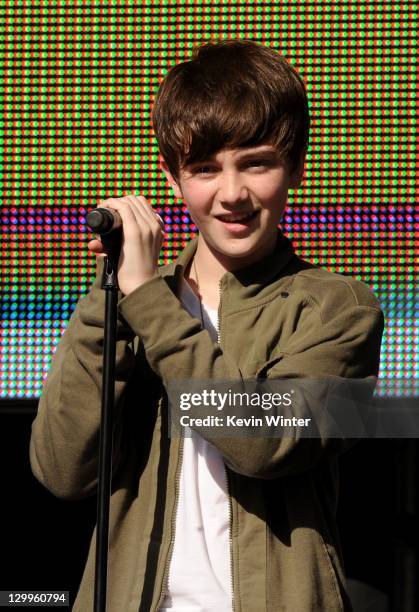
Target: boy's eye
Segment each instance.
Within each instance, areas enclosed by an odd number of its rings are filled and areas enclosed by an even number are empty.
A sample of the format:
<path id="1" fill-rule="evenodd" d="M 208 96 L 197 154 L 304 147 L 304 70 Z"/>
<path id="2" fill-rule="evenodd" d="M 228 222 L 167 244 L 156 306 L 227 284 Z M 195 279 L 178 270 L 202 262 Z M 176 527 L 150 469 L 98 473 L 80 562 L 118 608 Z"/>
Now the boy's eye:
<path id="1" fill-rule="evenodd" d="M 202 166 L 196 167 L 193 171 L 194 173 L 199 174 L 206 174 L 211 171 L 216 170 L 216 166 L 205 165 L 207 166 Z M 269 164 L 269 160 L 253 160 L 246 162 L 242 165 L 247 166 L 258 166 L 256 167 L 264 166 L 268 166 Z"/>
<path id="2" fill-rule="evenodd" d="M 212 167 L 210 166 L 202 166 L 194 169 L 193 172 L 199 174 L 208 173 L 206 172 L 207 170 L 211 171 Z"/>

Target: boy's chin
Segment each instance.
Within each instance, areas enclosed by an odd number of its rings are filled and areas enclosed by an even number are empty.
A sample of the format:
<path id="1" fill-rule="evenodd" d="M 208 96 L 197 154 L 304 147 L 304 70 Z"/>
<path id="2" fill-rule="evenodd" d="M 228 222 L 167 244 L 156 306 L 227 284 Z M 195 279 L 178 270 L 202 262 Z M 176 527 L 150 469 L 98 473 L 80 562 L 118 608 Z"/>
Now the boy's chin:
<path id="1" fill-rule="evenodd" d="M 245 238 L 233 238 L 212 243 L 212 249 L 216 251 L 224 257 L 233 259 L 237 261 L 255 257 L 260 253 L 260 257 L 264 257 L 265 251 L 270 250 L 271 246 L 262 241 L 258 241 L 251 237 Z"/>

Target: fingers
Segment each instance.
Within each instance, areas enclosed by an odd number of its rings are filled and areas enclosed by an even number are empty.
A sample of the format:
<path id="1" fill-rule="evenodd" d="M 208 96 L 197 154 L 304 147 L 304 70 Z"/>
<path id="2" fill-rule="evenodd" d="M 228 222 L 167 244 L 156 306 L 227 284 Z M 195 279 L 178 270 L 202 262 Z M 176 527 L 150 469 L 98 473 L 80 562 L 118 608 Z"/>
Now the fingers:
<path id="1" fill-rule="evenodd" d="M 138 212 L 142 219 L 147 222 L 150 226 L 152 230 L 160 229 L 164 234 L 164 226 L 162 221 L 160 217 L 152 208 L 144 196 L 139 196 L 129 195 L 128 198 L 132 204 L 134 213 Z"/>
<path id="2" fill-rule="evenodd" d="M 153 229 L 153 225 L 151 223 L 150 218 L 147 214 L 146 209 L 149 205 L 145 203 L 145 198 L 130 195 L 126 197 L 138 224 L 142 227 L 147 227 L 150 231 Z"/>
<path id="3" fill-rule="evenodd" d="M 105 257 L 107 254 L 106 250 L 104 246 L 101 241 L 97 239 L 93 239 L 88 242 L 88 249 L 99 257 Z"/>
<path id="4" fill-rule="evenodd" d="M 151 206 L 143 196 L 127 195 L 121 198 L 111 198 L 100 202 L 98 207 L 107 207 L 118 211 L 124 225 L 124 234 L 126 235 L 128 232 L 142 230 L 149 228 L 154 234 L 159 230 L 164 233 L 164 228 L 161 219 L 153 210 Z"/>
<path id="5" fill-rule="evenodd" d="M 123 224 L 123 230 L 125 238 L 133 238 L 137 237 L 139 233 L 139 229 L 136 215 L 133 212 L 128 200 L 125 196 L 124 198 L 110 198 L 100 203 L 98 207 L 110 208 L 118 212 Z"/>
<path id="6" fill-rule="evenodd" d="M 88 244 L 89 249 L 93 251 L 94 252 L 100 252 L 105 251 L 105 248 L 101 241 L 97 239 L 93 239 L 89 241 Z"/>
<path id="7" fill-rule="evenodd" d="M 160 217 L 153 210 L 151 206 L 143 196 L 136 196 L 132 194 L 119 198 L 110 198 L 99 201 L 98 207 L 108 208 L 117 211 L 121 219 L 123 226 L 123 233 L 122 252 L 128 249 L 130 253 L 136 252 L 138 258 L 138 248 L 145 249 L 141 257 L 147 256 L 146 254 L 150 253 L 153 260 L 158 258 L 162 242 L 164 238 L 164 225 Z M 88 244 L 88 249 L 100 257 L 104 257 L 108 254 L 107 250 L 100 240 L 100 236 L 96 235 Z"/>

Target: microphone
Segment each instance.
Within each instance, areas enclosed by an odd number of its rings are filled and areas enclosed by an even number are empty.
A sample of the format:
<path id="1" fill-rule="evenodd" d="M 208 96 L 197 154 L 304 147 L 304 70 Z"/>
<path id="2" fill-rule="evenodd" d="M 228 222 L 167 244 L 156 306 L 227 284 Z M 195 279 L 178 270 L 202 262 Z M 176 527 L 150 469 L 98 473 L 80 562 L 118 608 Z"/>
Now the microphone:
<path id="1" fill-rule="evenodd" d="M 88 213 L 86 217 L 86 223 L 93 232 L 100 235 L 108 234 L 122 227 L 122 220 L 118 212 L 118 211 L 109 208 L 99 207 Z M 162 218 L 157 212 L 153 211 L 157 218 L 163 230 L 164 228 L 164 223 Z"/>
<path id="2" fill-rule="evenodd" d="M 86 217 L 86 222 L 90 229 L 100 235 L 107 234 L 114 230 L 119 229 L 122 225 L 122 220 L 118 212 L 115 210 L 101 207 L 103 208 L 97 208 L 90 212 Z"/>

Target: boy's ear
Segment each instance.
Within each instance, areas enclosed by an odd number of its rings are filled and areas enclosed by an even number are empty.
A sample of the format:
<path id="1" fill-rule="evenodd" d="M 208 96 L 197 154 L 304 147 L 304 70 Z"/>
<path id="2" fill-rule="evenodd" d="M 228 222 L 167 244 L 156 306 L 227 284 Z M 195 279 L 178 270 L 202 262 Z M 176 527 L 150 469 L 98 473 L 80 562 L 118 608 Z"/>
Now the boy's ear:
<path id="1" fill-rule="evenodd" d="M 303 179 L 304 172 L 305 166 L 306 150 L 302 153 L 300 162 L 298 166 L 290 177 L 289 188 L 295 189 L 299 187 Z"/>
<path id="2" fill-rule="evenodd" d="M 180 188 L 178 184 L 172 175 L 164 159 L 160 154 L 159 156 L 159 161 L 161 168 L 163 171 L 174 192 L 175 197 L 178 198 L 182 199 L 183 195 Z"/>

